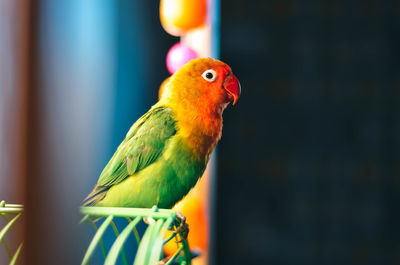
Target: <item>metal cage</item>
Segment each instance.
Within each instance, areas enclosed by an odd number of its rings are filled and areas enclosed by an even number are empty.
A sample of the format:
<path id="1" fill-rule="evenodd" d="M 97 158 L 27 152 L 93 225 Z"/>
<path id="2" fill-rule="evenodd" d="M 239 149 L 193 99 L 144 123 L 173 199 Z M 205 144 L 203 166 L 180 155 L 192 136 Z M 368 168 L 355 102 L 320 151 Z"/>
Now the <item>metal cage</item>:
<path id="1" fill-rule="evenodd" d="M 132 264 L 132 262 L 128 262 L 124 248 L 124 245 L 128 237 L 133 233 L 137 243 L 138 247 L 133 265 L 163 264 L 161 262 L 163 255 L 163 246 L 171 240 L 175 240 L 177 245 L 177 250 L 164 264 L 176 264 L 187 265 L 191 264 L 191 254 L 186 240 L 182 240 L 182 233 L 174 233 L 166 239 L 166 233 L 168 229 L 173 229 L 178 227 L 180 223 L 174 211 L 155 207 L 151 209 L 135 208 L 105 207 L 81 207 L 81 211 L 84 215 L 80 223 L 89 222 L 95 231 L 94 235 L 83 258 L 82 265 L 90 264 L 91 259 L 97 246 L 100 246 L 105 260 L 104 265 L 113 265 L 117 263 L 117 259 L 121 254 L 124 265 Z M 108 228 L 112 229 L 115 235 L 115 239 L 108 252 L 105 248 L 102 238 L 105 232 Z M 141 239 L 136 228 L 137 224 L 144 218 L 147 218 L 148 226 Z M 125 218 L 129 223 L 119 232 L 114 222 L 115 218 Z M 98 226 L 97 223 L 99 218 L 104 219 Z"/>

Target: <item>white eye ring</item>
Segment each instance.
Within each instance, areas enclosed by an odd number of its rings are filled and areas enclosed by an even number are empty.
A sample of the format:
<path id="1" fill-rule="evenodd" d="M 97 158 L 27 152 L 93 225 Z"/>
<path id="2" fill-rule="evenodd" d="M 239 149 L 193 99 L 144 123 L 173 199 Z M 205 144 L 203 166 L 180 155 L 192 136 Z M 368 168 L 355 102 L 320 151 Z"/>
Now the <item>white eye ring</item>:
<path id="1" fill-rule="evenodd" d="M 209 69 L 205 71 L 204 71 L 202 75 L 202 76 L 206 81 L 211 82 L 215 81 L 216 80 L 218 76 L 216 72 L 217 71 L 211 70 L 213 69 Z"/>

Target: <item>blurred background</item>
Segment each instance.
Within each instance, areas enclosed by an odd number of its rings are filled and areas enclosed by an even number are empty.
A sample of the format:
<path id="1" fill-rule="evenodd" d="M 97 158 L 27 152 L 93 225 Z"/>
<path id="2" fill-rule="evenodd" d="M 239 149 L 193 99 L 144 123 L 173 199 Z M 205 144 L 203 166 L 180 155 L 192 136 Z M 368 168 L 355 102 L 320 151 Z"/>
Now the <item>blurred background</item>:
<path id="1" fill-rule="evenodd" d="M 223 136 L 218 148 L 216 200 L 215 264 L 400 264 L 400 218 L 398 205 L 400 196 L 400 2 L 393 0 L 338 1 L 294 0 L 221 0 L 220 58 L 229 64 L 242 83 L 242 96 L 237 105 L 225 111 Z M 161 29 L 158 13 L 159 1 L 0 0 L 0 199 L 26 205 L 24 259 L 27 264 L 79 264 L 89 242 L 78 223 L 80 217 L 78 207 L 133 122 L 156 102 L 159 84 L 169 75 L 164 64 L 167 50 L 178 40 Z"/>

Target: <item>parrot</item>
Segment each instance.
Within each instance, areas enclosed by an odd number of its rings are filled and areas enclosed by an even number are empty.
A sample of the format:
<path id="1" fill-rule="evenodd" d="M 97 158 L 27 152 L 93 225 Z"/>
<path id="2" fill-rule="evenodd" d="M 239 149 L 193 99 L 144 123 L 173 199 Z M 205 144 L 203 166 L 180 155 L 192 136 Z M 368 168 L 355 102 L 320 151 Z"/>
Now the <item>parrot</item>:
<path id="1" fill-rule="evenodd" d="M 231 103 L 235 105 L 241 94 L 241 85 L 229 66 L 223 62 L 212 58 L 197 58 L 186 63 L 164 82 L 162 95 L 158 102 L 154 105 L 132 125 L 122 142 L 99 176 L 97 183 L 91 192 L 83 201 L 83 206 L 150 208 L 154 206 L 170 209 L 186 195 L 195 185 L 203 173 L 210 158 L 212 151 L 222 135 L 222 115 L 225 108 Z"/>

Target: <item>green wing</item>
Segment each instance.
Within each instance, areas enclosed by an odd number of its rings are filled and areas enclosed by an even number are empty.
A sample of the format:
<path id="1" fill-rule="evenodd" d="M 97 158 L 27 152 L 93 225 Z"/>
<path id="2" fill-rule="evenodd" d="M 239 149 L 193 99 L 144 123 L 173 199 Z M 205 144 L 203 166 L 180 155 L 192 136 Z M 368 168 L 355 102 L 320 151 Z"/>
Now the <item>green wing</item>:
<path id="1" fill-rule="evenodd" d="M 163 150 L 167 140 L 176 133 L 175 122 L 173 118 L 171 109 L 164 107 L 155 107 L 145 114 L 137 121 L 132 126 L 123 142 L 120 145 L 115 153 L 102 172 L 100 176 L 97 184 L 93 190 L 84 201 L 84 205 L 94 205 L 99 201 L 104 198 L 105 194 L 112 186 L 120 183 L 129 176 L 153 163 L 159 157 Z"/>

